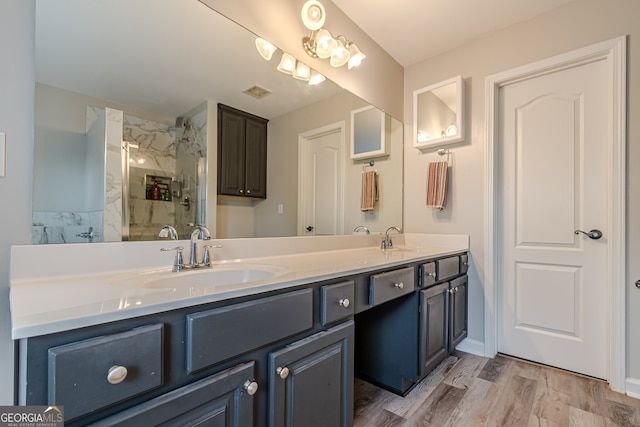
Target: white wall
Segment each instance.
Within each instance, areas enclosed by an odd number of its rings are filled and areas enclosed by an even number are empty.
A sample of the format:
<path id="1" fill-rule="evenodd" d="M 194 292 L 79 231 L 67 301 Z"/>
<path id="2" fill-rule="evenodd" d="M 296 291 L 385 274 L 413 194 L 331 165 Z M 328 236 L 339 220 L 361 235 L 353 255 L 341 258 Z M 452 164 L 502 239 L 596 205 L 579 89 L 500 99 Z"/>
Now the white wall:
<path id="1" fill-rule="evenodd" d="M 409 232 L 468 233 L 471 237 L 470 303 L 469 338 L 483 342 L 483 265 L 485 261 L 483 232 L 485 200 L 484 188 L 485 128 L 485 78 L 489 75 L 551 56 L 623 35 L 629 34 L 628 62 L 627 226 L 627 377 L 640 378 L 640 291 L 632 284 L 640 275 L 640 225 L 640 188 L 637 184 L 640 179 L 640 122 L 635 119 L 640 112 L 640 3 L 636 0 L 584 0 L 574 2 L 531 20 L 493 34 L 488 37 L 407 68 L 405 72 L 404 106 L 405 136 L 405 228 Z M 441 213 L 425 208 L 426 164 L 438 158 L 434 150 L 423 153 L 411 148 L 413 127 L 412 91 L 460 74 L 466 79 L 466 142 L 450 147 L 453 154 L 452 186 L 447 210 Z"/>
<path id="2" fill-rule="evenodd" d="M 2 79 L 0 79 L 0 132 L 6 133 L 6 178 L 0 178 L 0 198 L 1 202 L 0 215 L 0 405 L 13 405 L 14 361 L 14 345 L 10 338 L 9 288 L 9 275 L 10 245 L 30 243 L 31 223 L 31 191 L 33 156 L 33 140 L 34 78 L 35 8 L 33 0 L 5 0 L 0 3 L 0 56 L 2 60 Z"/>

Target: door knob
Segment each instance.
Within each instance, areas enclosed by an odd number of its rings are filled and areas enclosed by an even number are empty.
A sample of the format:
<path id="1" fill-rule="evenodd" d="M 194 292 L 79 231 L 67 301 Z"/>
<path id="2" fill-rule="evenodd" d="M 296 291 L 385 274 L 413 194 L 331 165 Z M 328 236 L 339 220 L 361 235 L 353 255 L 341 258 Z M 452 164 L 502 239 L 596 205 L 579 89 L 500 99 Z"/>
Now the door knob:
<path id="1" fill-rule="evenodd" d="M 594 229 L 593 229 L 588 232 L 587 232 L 580 230 L 575 230 L 574 234 L 578 235 L 577 234 L 581 233 L 592 239 L 596 240 L 602 238 L 603 234 L 600 230 Z"/>

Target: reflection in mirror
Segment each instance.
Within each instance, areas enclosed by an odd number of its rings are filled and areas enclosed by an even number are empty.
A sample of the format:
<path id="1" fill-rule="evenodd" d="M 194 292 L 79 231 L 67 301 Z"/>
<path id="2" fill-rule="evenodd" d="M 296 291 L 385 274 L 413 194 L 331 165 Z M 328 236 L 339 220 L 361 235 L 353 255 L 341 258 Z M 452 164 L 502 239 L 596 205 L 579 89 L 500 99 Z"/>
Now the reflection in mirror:
<path id="1" fill-rule="evenodd" d="M 261 57 L 255 47 L 256 36 L 196 0 L 166 0 L 160 9 L 154 0 L 36 0 L 36 64 L 35 139 L 32 243 L 91 242 L 156 239 L 160 226 L 172 224 L 184 240 L 195 223 L 205 223 L 218 238 L 298 235 L 298 135 L 331 123 L 344 122 L 344 134 L 350 135 L 350 111 L 369 104 L 327 80 L 314 87 L 276 71 L 282 52 L 277 50 L 270 62 Z M 268 119 L 267 200 L 256 200 L 217 196 L 215 185 L 217 138 L 216 108 L 219 102 Z M 395 132 L 390 135 L 391 156 L 375 165 L 381 170 L 381 196 L 375 212 L 362 212 L 359 207 L 362 163 L 349 159 L 348 148 L 344 148 L 343 230 L 349 234 L 355 225 L 365 224 L 372 230 L 382 230 L 390 224 L 402 223 L 402 124 L 395 119 L 387 118 Z M 257 84 L 272 94 L 259 100 L 242 93 Z"/>
<path id="2" fill-rule="evenodd" d="M 463 104 L 464 94 L 463 81 L 461 75 L 442 82 L 414 91 L 414 147 L 419 148 L 435 147 L 457 142 L 464 141 L 464 108 Z"/>

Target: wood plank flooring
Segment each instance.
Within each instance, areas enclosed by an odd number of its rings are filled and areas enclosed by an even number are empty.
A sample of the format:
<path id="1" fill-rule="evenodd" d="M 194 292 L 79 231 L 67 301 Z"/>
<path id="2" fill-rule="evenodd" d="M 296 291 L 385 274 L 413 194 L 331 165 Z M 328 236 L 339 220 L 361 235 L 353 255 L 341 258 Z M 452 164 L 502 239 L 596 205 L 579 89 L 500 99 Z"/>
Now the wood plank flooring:
<path id="1" fill-rule="evenodd" d="M 404 398 L 358 379 L 355 383 L 354 427 L 426 426 L 445 427 L 511 426 L 516 427 L 554 427 L 558 426 L 585 427 L 640 426 L 640 400 L 611 391 L 606 382 L 500 355 L 490 359 L 456 351 L 446 359 Z"/>

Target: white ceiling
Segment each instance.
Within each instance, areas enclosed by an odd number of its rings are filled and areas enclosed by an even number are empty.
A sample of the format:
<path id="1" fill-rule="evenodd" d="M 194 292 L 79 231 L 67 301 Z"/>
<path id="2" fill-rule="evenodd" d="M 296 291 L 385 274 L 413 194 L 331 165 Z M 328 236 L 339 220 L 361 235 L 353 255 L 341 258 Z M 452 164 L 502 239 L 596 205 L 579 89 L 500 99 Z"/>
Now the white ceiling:
<path id="1" fill-rule="evenodd" d="M 475 39 L 485 37 L 496 31 L 529 19 L 574 0 L 332 0 L 336 5 L 398 62 L 404 67 L 412 65 L 431 57 L 463 45 Z M 330 27 L 331 17 L 327 16 L 327 27 Z"/>

